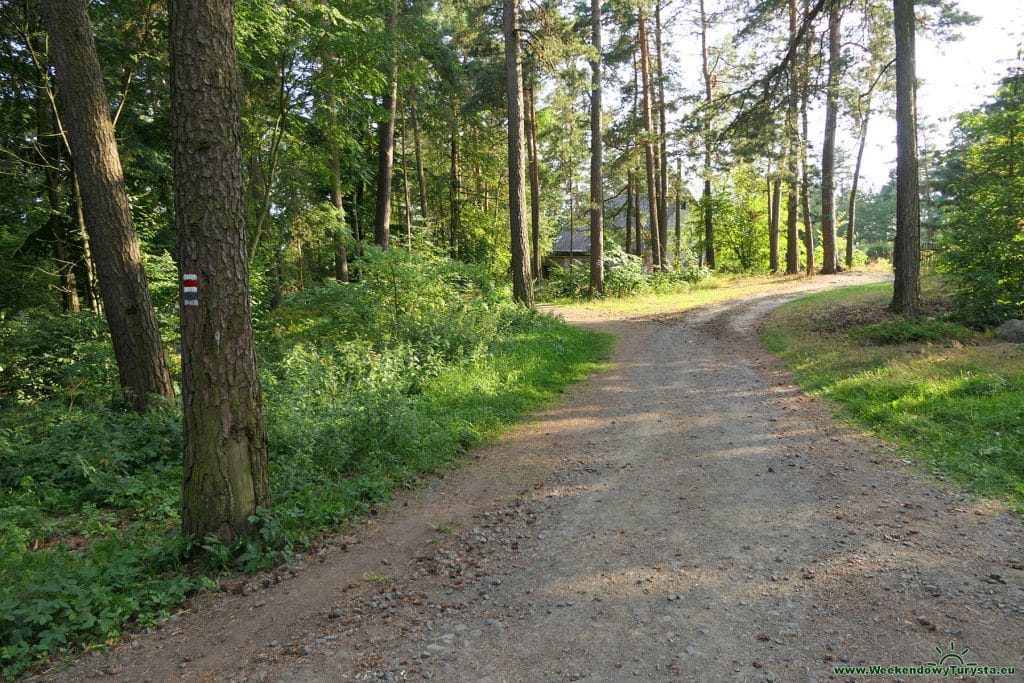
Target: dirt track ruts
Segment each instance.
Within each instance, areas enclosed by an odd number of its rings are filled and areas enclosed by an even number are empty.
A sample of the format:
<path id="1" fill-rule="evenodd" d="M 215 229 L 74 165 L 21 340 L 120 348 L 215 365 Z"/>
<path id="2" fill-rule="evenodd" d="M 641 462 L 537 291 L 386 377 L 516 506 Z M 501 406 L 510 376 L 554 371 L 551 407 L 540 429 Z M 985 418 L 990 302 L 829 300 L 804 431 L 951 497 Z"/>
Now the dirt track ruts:
<path id="1" fill-rule="evenodd" d="M 780 681 L 849 680 L 831 673 L 834 665 L 917 666 L 969 647 L 965 661 L 1024 669 L 1024 539 L 1019 518 L 992 504 L 974 500 L 913 469 L 885 446 L 832 420 L 828 407 L 804 396 L 760 345 L 756 328 L 759 317 L 797 292 L 865 281 L 873 276 L 847 275 L 799 283 L 772 292 L 682 313 L 631 317 L 563 310 L 569 320 L 614 332 L 621 337 L 611 369 L 569 390 L 565 400 L 471 457 L 475 462 L 399 499 L 379 516 L 288 570 L 235 586 L 237 591 L 197 597 L 183 613 L 113 649 L 46 678 L 71 681 L 98 675 L 109 680 L 263 681 L 410 680 L 470 681 L 769 680 Z"/>

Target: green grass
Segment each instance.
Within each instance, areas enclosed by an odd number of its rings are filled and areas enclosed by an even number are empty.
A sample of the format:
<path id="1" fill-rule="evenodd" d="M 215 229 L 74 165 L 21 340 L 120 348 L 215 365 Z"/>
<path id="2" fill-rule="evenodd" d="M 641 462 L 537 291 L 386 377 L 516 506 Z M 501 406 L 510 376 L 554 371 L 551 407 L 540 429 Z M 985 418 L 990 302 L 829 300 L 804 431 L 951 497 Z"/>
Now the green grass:
<path id="1" fill-rule="evenodd" d="M 897 444 L 931 471 L 953 478 L 981 496 L 1003 498 L 1020 511 L 1024 509 L 1024 352 L 1019 346 L 997 343 L 937 312 L 912 322 L 885 312 L 892 290 L 891 284 L 861 286 L 815 294 L 778 308 L 763 334 L 765 342 L 793 370 L 798 384 L 808 392 L 837 401 L 841 416 Z M 942 309 L 942 295 L 932 282 L 924 294 L 932 309 Z"/>
<path id="2" fill-rule="evenodd" d="M 569 327 L 559 319 L 514 306 L 477 271 L 446 260 L 429 260 L 396 252 L 387 256 L 370 254 L 364 262 L 364 282 L 349 285 L 327 284 L 296 296 L 259 322 L 257 345 L 270 445 L 269 462 L 273 508 L 257 512 L 258 537 L 226 547 L 212 539 L 183 539 L 179 532 L 182 439 L 180 406 L 162 404 L 143 417 L 122 411 L 117 400 L 116 368 L 97 322 L 89 317 L 28 313 L 0 324 L 0 484 L 0 678 L 14 678 L 51 657 L 104 647 L 127 630 L 151 624 L 193 592 L 214 585 L 210 577 L 222 572 L 257 571 L 288 560 L 323 534 L 338 530 L 402 488 L 415 486 L 424 476 L 451 466 L 468 449 L 494 438 L 530 410 L 557 400 L 565 386 L 601 368 L 613 349 L 613 336 Z M 203 548 L 201 564 L 187 559 L 196 548 Z"/>

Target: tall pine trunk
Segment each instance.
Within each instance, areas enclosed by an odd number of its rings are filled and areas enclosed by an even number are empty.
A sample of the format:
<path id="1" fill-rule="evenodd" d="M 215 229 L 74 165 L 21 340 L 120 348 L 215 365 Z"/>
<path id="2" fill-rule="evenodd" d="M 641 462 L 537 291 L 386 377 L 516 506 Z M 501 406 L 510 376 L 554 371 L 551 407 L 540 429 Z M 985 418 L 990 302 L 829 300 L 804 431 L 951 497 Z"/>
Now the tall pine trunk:
<path id="1" fill-rule="evenodd" d="M 896 112 L 897 134 L 896 225 L 894 251 L 894 292 L 890 310 L 911 317 L 920 316 L 920 201 L 919 192 L 916 99 L 915 29 L 914 0 L 894 0 L 894 28 L 896 51 Z"/>
<path id="2" fill-rule="evenodd" d="M 778 273 L 780 265 L 780 253 L 779 249 L 780 235 L 781 202 L 782 190 L 782 179 L 777 175 L 771 182 L 771 210 L 769 230 L 770 254 L 770 269 L 772 273 Z"/>
<path id="3" fill-rule="evenodd" d="M 81 308 L 74 262 L 69 253 L 69 232 L 65 227 L 65 220 L 63 208 L 64 184 L 61 172 L 62 150 L 55 113 L 51 104 L 52 93 L 47 77 L 40 73 L 36 85 L 37 91 L 35 105 L 37 124 L 37 144 L 39 153 L 43 161 L 43 188 L 49 204 L 49 214 L 48 223 L 52 240 L 54 261 L 57 271 L 62 310 L 69 312 L 79 312 Z"/>
<path id="4" fill-rule="evenodd" d="M 715 248 L 713 215 L 711 203 L 712 189 L 712 156 L 713 150 L 712 133 L 709 112 L 705 118 L 704 125 L 704 163 L 703 172 L 704 176 L 702 210 L 704 227 L 705 261 L 708 268 L 715 269 Z M 712 100 L 712 78 L 709 66 L 707 43 L 707 34 L 708 24 L 704 0 L 700 0 L 701 29 L 702 70 L 705 92 L 705 105 L 710 107 Z"/>
<path id="5" fill-rule="evenodd" d="M 525 200 L 524 138 L 522 72 L 519 38 L 518 0 L 504 0 L 503 11 L 503 28 L 505 47 L 506 87 L 508 102 L 508 124 L 509 128 L 508 143 L 509 207 L 511 246 L 511 259 L 514 300 L 532 308 L 534 301 L 525 216 L 526 205 Z"/>
<path id="6" fill-rule="evenodd" d="M 170 7 L 171 108 L 174 138 L 174 182 L 179 266 L 183 284 L 181 314 L 182 383 L 185 445 L 182 526 L 185 535 L 201 539 L 211 534 L 228 544 L 257 532 L 251 519 L 258 508 L 269 506 L 267 443 L 251 321 L 241 143 L 240 97 L 234 38 L 234 0 L 172 0 Z"/>
<path id="7" fill-rule="evenodd" d="M 461 231 L 461 211 L 462 207 L 461 194 L 461 154 L 459 134 L 459 125 L 456 120 L 450 141 L 450 211 L 449 234 L 448 238 L 449 244 L 449 256 L 453 259 L 457 257 L 458 237 Z"/>
<path id="8" fill-rule="evenodd" d="M 334 245 L 334 272 L 336 280 L 340 282 L 349 282 L 347 250 L 345 243 L 344 225 L 345 219 L 343 196 L 341 181 L 341 173 L 340 152 L 335 145 L 332 150 L 331 169 L 332 173 L 331 184 L 331 198 L 338 215 L 338 227 L 333 237 Z"/>
<path id="9" fill-rule="evenodd" d="M 413 230 L 412 229 L 412 212 L 411 191 L 409 183 L 407 141 L 407 121 L 405 104 L 403 100 L 402 113 L 401 146 L 404 213 L 404 218 L 406 230 L 406 245 L 408 250 L 412 249 Z"/>
<path id="10" fill-rule="evenodd" d="M 785 138 L 787 145 L 787 231 L 786 274 L 793 275 L 799 273 L 798 223 L 799 201 L 799 159 L 797 126 L 799 90 L 797 58 L 791 60 L 789 71 L 789 88 L 785 128 Z M 791 42 L 797 39 L 797 17 L 796 0 L 789 0 L 789 33 Z"/>
<path id="11" fill-rule="evenodd" d="M 826 100 L 826 117 L 822 156 L 822 184 L 821 188 L 822 208 L 822 245 L 823 251 L 822 274 L 834 274 L 839 268 L 836 241 L 835 214 L 835 147 L 838 112 L 838 92 L 841 61 L 840 26 L 841 19 L 840 8 L 837 2 L 831 9 L 829 15 L 829 69 Z"/>
<path id="12" fill-rule="evenodd" d="M 420 215 L 425 223 L 429 220 L 427 202 L 425 172 L 422 157 L 418 112 L 416 104 L 415 89 L 410 89 L 410 103 L 412 122 L 414 142 L 415 161 L 416 165 L 419 196 L 419 203 Z"/>
<path id="13" fill-rule="evenodd" d="M 846 237 L 846 264 L 849 269 L 853 267 L 855 244 L 856 212 L 856 201 L 863 157 L 866 143 L 867 129 L 870 116 L 870 99 L 864 111 L 864 117 L 861 123 L 859 137 L 858 152 L 851 186 L 848 209 Z"/>
<path id="14" fill-rule="evenodd" d="M 382 99 L 382 109 L 385 117 L 378 123 L 378 157 L 374 230 L 374 240 L 376 245 L 385 250 L 389 249 L 390 235 L 392 186 L 393 176 L 395 124 L 397 113 L 397 56 L 393 45 L 391 59 L 388 65 L 388 88 Z M 388 34 L 391 41 L 396 41 L 398 7 L 397 0 L 393 0 L 387 18 Z"/>
<path id="15" fill-rule="evenodd" d="M 627 170 L 627 183 L 625 191 L 626 195 L 625 206 L 625 249 L 626 253 L 632 253 L 632 212 L 633 178 L 631 170 Z"/>
<path id="16" fill-rule="evenodd" d="M 658 84 L 659 152 L 659 195 L 658 214 L 660 243 L 659 248 L 662 270 L 666 270 L 668 266 L 668 185 L 667 132 L 664 65 L 663 59 L 661 9 L 663 0 L 656 0 L 655 9 L 655 40 Z"/>
<path id="17" fill-rule="evenodd" d="M 527 131 L 528 137 L 529 166 L 530 184 L 532 257 L 531 268 L 534 278 L 541 278 L 543 274 L 540 241 L 540 194 L 536 112 L 535 92 L 536 86 L 534 81 L 529 90 L 529 127 Z"/>
<path id="18" fill-rule="evenodd" d="M 806 275 L 813 276 L 815 272 L 815 242 L 809 202 L 810 188 L 809 167 L 808 163 L 809 133 L 808 112 L 810 93 L 810 64 L 813 33 L 810 24 L 805 32 L 800 71 L 800 111 L 801 125 L 800 148 L 801 182 L 801 206 L 805 231 Z M 809 13 L 809 0 L 803 0 L 803 20 L 809 24 L 811 20 Z"/>
<path id="19" fill-rule="evenodd" d="M 591 87 L 591 151 L 590 184 L 590 235 L 591 239 L 589 293 L 591 297 L 604 293 L 603 248 L 603 181 L 602 164 L 603 160 L 601 59 L 602 46 L 601 25 L 601 0 L 591 0 L 591 25 L 594 56 L 590 62 L 592 72 Z"/>
<path id="20" fill-rule="evenodd" d="M 638 20 L 639 34 L 638 39 L 641 57 L 640 64 L 643 91 L 642 95 L 643 103 L 642 108 L 644 135 L 644 143 L 648 197 L 648 212 L 650 224 L 652 260 L 652 267 L 660 268 L 662 261 L 660 250 L 660 231 L 658 221 L 658 182 L 653 141 L 654 135 L 652 115 L 652 99 L 647 21 L 643 8 L 638 9 Z"/>
<path id="21" fill-rule="evenodd" d="M 148 288 L 139 241 L 134 228 L 100 66 L 86 6 L 84 0 L 46 1 L 41 4 L 63 106 L 63 121 L 76 168 L 83 214 L 96 265 L 104 311 L 110 330 L 122 388 L 126 399 L 136 412 L 146 411 L 150 393 L 173 399 L 174 394 L 169 370 Z"/>

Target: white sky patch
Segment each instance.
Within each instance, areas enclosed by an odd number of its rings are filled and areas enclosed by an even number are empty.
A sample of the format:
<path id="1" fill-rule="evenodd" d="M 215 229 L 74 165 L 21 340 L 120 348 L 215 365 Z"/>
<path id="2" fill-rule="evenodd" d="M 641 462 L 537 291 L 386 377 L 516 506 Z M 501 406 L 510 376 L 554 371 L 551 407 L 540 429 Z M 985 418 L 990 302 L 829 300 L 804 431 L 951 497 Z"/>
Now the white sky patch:
<path id="1" fill-rule="evenodd" d="M 962 41 L 938 43 L 919 33 L 916 42 L 919 81 L 918 106 L 921 120 L 936 124 L 938 128 L 932 133 L 923 131 L 918 143 L 942 149 L 948 147 L 955 114 L 978 107 L 993 96 L 997 84 L 1016 60 L 1024 26 L 1024 0 L 960 0 L 960 8 L 982 18 L 978 24 L 960 29 Z M 871 120 L 861 182 L 876 190 L 887 181 L 889 172 L 895 165 L 895 123 L 889 116 L 877 115 Z M 843 140 L 846 149 L 853 149 L 852 141 Z"/>
<path id="2" fill-rule="evenodd" d="M 982 18 L 976 25 L 960 28 L 961 41 L 939 43 L 919 31 L 917 38 L 917 67 L 920 86 L 918 97 L 919 117 L 922 123 L 936 124 L 934 130 L 921 130 L 920 145 L 945 149 L 948 145 L 956 114 L 979 106 L 992 97 L 997 84 L 1017 59 L 1024 33 L 1024 0 L 959 0 L 961 9 Z M 876 111 L 871 120 L 862 171 L 861 188 L 879 189 L 887 180 L 891 169 L 895 168 L 895 124 L 890 113 Z M 692 92 L 701 89 L 699 35 L 695 36 L 692 20 L 695 9 L 686 6 L 668 30 L 671 39 L 667 41 L 668 60 L 685 88 Z M 856 141 L 851 133 L 849 118 L 841 115 L 838 143 L 842 149 L 840 157 L 849 168 L 839 169 L 840 185 L 848 184 L 856 152 Z M 812 108 L 809 122 L 813 158 L 819 156 L 824 118 L 820 103 Z M 712 44 L 717 44 L 728 27 L 718 27 L 711 35 Z M 707 0 L 709 10 L 719 8 L 719 0 Z M 690 184 L 696 186 L 696 178 Z"/>

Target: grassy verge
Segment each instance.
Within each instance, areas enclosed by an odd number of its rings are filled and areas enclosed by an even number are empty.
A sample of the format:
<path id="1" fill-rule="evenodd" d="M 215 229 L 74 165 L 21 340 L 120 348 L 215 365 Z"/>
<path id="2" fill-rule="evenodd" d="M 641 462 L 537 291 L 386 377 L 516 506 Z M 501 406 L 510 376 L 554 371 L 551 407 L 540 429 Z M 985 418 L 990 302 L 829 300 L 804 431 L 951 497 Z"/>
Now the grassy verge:
<path id="1" fill-rule="evenodd" d="M 796 380 L 805 391 L 837 401 L 842 416 L 905 448 L 906 452 L 937 474 L 952 477 L 980 495 L 1004 498 L 1020 511 L 1024 509 L 1024 352 L 1019 346 L 994 342 L 983 335 L 953 322 L 946 313 L 943 298 L 933 282 L 925 291 L 927 315 L 913 323 L 884 311 L 892 292 L 891 284 L 867 285 L 815 294 L 778 308 L 765 330 L 764 341 L 794 372 Z"/>
<path id="2" fill-rule="evenodd" d="M 362 283 L 326 285 L 296 296 L 260 321 L 256 334 L 268 429 L 273 510 L 259 512 L 260 537 L 227 548 L 213 539 L 180 538 L 181 439 L 180 407 L 169 403 L 142 416 L 126 413 L 118 406 L 116 371 L 102 325 L 95 317 L 29 313 L 0 323 L 0 526 L 0 679 L 11 679 L 55 655 L 105 647 L 127 629 L 148 625 L 177 605 L 190 593 L 213 585 L 210 577 L 220 572 L 257 571 L 287 560 L 321 534 L 337 529 L 426 474 L 441 470 L 470 448 L 493 437 L 528 411 L 556 399 L 563 387 L 598 369 L 613 347 L 611 336 L 571 328 L 556 318 L 516 307 L 480 273 L 446 260 L 426 261 L 398 253 L 366 256 Z M 182 559 L 198 545 L 206 550 L 202 566 Z"/>

